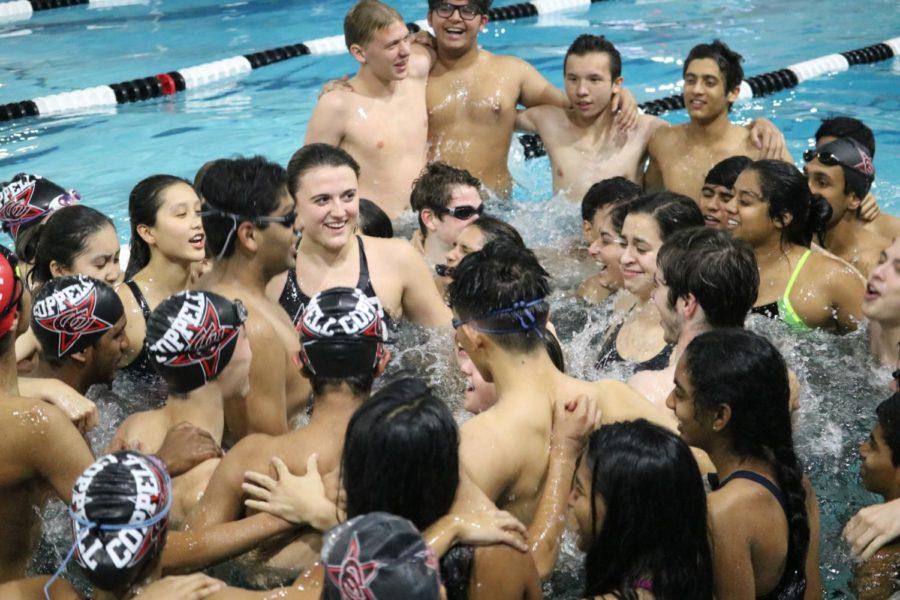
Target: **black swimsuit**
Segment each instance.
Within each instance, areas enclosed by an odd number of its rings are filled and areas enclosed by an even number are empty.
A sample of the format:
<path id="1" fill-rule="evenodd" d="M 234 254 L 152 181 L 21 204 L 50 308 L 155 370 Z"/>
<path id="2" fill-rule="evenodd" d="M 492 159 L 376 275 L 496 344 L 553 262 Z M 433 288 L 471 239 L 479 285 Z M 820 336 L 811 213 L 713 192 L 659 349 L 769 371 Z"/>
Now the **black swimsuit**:
<path id="1" fill-rule="evenodd" d="M 751 308 L 751 313 L 760 315 L 770 319 L 778 320 L 780 315 L 778 301 L 767 304 Z"/>
<path id="2" fill-rule="evenodd" d="M 124 371 L 134 374 L 157 375 L 149 356 L 145 345 L 141 348 L 140 352 L 130 364 L 123 368 Z M 147 302 L 138 285 L 132 279 L 124 282 L 129 288 L 137 301 L 143 315 L 146 324 L 149 321 L 151 310 Z"/>
<path id="3" fill-rule="evenodd" d="M 296 269 L 289 269 L 286 282 L 279 298 L 279 303 L 287 312 L 296 328 L 299 328 L 303 312 L 311 299 L 299 287 Z M 389 329 L 393 328 L 392 320 L 386 312 L 377 296 L 370 280 L 367 260 L 362 239 L 357 235 L 359 250 L 359 276 L 356 287 L 376 305 L 382 318 Z"/>
<path id="4" fill-rule="evenodd" d="M 595 369 L 601 369 L 609 366 L 613 363 L 627 363 L 631 362 L 622 357 L 619 353 L 616 347 L 616 343 L 617 335 L 625 323 L 619 323 L 602 344 L 598 359 L 595 365 Z M 668 367 L 670 359 L 674 346 L 667 344 L 659 354 L 643 362 L 635 363 L 634 372 L 663 370 Z"/>

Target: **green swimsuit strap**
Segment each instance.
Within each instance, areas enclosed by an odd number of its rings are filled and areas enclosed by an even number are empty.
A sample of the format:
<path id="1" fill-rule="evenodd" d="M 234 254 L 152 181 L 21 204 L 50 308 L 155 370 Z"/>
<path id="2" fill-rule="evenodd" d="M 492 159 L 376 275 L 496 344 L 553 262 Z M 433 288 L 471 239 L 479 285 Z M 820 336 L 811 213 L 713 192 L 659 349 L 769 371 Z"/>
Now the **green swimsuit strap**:
<path id="1" fill-rule="evenodd" d="M 778 300 L 779 312 L 783 321 L 792 329 L 798 331 L 805 331 L 811 329 L 795 311 L 790 301 L 790 295 L 799 274 L 812 252 L 809 248 L 802 256 L 798 262 L 789 280 L 785 291 L 782 297 Z"/>

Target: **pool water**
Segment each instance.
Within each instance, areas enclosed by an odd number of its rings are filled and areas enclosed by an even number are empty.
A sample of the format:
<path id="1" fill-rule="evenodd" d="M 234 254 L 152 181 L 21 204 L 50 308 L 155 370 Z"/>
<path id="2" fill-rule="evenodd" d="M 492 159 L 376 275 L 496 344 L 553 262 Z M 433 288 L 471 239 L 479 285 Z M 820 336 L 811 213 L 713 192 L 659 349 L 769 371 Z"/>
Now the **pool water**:
<path id="1" fill-rule="evenodd" d="M 78 189 L 87 203 L 114 216 L 122 242 L 127 242 L 127 196 L 135 182 L 161 171 L 190 178 L 205 161 L 223 156 L 262 154 L 283 164 L 300 145 L 319 89 L 326 80 L 355 71 L 355 61 L 344 55 L 298 58 L 256 70 L 244 78 L 168 97 L 87 114 L 0 123 L 0 180 L 23 170 L 42 174 L 64 186 Z M 98 10 L 78 7 L 36 13 L 32 20 L 0 26 L 0 103 L 126 80 L 339 33 L 350 1 L 253 0 L 220 4 L 206 0 L 153 0 L 137 6 Z M 682 58 L 694 44 L 720 37 L 743 55 L 748 76 L 801 61 L 872 44 L 900 35 L 900 15 L 893 0 L 870 0 L 864 10 L 848 10 L 846 2 L 823 0 L 808 7 L 774 0 L 669 1 L 609 0 L 581 12 L 490 24 L 481 37 L 485 49 L 524 57 L 556 85 L 562 84 L 561 63 L 567 46 L 577 35 L 588 31 L 607 35 L 622 52 L 624 81 L 640 102 L 676 93 Z M 842 525 L 858 508 L 877 500 L 859 484 L 857 447 L 871 428 L 875 405 L 887 395 L 888 372 L 874 368 L 867 355 L 865 332 L 838 338 L 822 333 L 790 334 L 782 325 L 753 317 L 748 326 L 774 339 L 803 385 L 802 408 L 796 422 L 797 445 L 818 496 L 822 513 L 821 564 L 829 598 L 849 598 L 850 561 L 839 536 Z M 860 118 L 875 131 L 877 142 L 875 191 L 883 210 L 900 215 L 900 143 L 895 116 L 900 108 L 900 61 L 894 59 L 801 84 L 794 90 L 735 106 L 734 120 L 768 117 L 784 132 L 792 155 L 798 159 L 824 116 L 846 113 Z M 525 161 L 515 144 L 509 163 L 517 183 L 514 204 L 499 209 L 521 232 L 556 278 L 553 308 L 571 374 L 592 378 L 628 374 L 595 371 L 596 335 L 604 329 L 608 314 L 574 301 L 572 291 L 591 268 L 575 252 L 581 228 L 576 208 L 552 198 L 548 160 Z M 446 360 L 449 345 L 409 326 L 403 332 L 392 370 L 406 367 L 425 373 L 451 401 L 459 417 L 462 382 Z M 562 565 L 546 589 L 550 598 L 577 598 L 577 554 L 567 539 Z M 58 506 L 46 534 L 56 551 L 47 550 L 36 569 L 48 571 L 68 547 L 69 534 Z M 104 419 L 93 439 L 99 449 L 124 415 L 122 402 L 106 393 L 99 400 Z M 425 1 L 402 0 L 393 3 L 409 22 L 425 17 Z M 137 389 L 119 384 L 115 391 L 133 402 Z M 410 215 L 401 218 L 400 230 L 412 230 Z M 686 120 L 684 112 L 663 117 L 675 123 Z"/>

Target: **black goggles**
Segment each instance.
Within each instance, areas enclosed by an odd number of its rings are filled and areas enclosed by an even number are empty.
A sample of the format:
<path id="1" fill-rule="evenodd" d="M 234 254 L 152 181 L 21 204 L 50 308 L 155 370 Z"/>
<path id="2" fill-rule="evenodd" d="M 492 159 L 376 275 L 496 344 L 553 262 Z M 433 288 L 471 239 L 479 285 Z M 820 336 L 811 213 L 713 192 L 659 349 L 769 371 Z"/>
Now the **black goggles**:
<path id="1" fill-rule="evenodd" d="M 814 149 L 808 149 L 803 154 L 804 162 L 808 163 L 818 159 L 820 163 L 826 166 L 849 166 L 843 164 L 835 155 L 829 152 L 821 151 Z"/>
<path id="2" fill-rule="evenodd" d="M 454 12 L 459 11 L 460 17 L 464 20 L 469 21 L 473 20 L 482 14 L 481 9 L 476 5 L 470 3 L 463 5 L 456 5 L 445 2 L 442 2 L 436 6 L 434 10 L 437 15 L 442 18 L 451 18 Z"/>
<path id="3" fill-rule="evenodd" d="M 461 206 L 453 208 L 439 208 L 434 210 L 439 214 L 445 214 L 460 220 L 467 220 L 473 217 L 482 215 L 484 211 L 484 205 L 483 203 L 476 207 L 470 206 Z"/>

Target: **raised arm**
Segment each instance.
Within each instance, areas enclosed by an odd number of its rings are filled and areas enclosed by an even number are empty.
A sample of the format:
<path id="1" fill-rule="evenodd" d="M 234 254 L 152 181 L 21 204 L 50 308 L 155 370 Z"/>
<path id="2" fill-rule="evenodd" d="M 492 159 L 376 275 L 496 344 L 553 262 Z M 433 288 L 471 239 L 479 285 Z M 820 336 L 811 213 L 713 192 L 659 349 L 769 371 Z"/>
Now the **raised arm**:
<path id="1" fill-rule="evenodd" d="M 566 108 L 570 105 L 564 92 L 552 84 L 531 65 L 526 61 L 512 57 L 506 57 L 511 63 L 512 70 L 520 76 L 520 94 L 517 103 L 527 108 L 544 105 L 556 106 L 562 108 Z"/>
<path id="2" fill-rule="evenodd" d="M 526 109 L 519 109 L 516 116 L 515 127 L 516 131 L 528 133 L 538 133 L 538 127 L 535 119 L 537 107 Z"/>
<path id="3" fill-rule="evenodd" d="M 403 277 L 403 286 L 402 305 L 404 314 L 412 321 L 423 326 L 433 328 L 445 328 L 449 329 L 452 317 L 450 310 L 443 302 L 437 290 L 436 286 L 431 284 L 432 277 L 422 256 L 418 254 L 410 244 L 400 240 L 396 241 L 397 268 Z"/>

